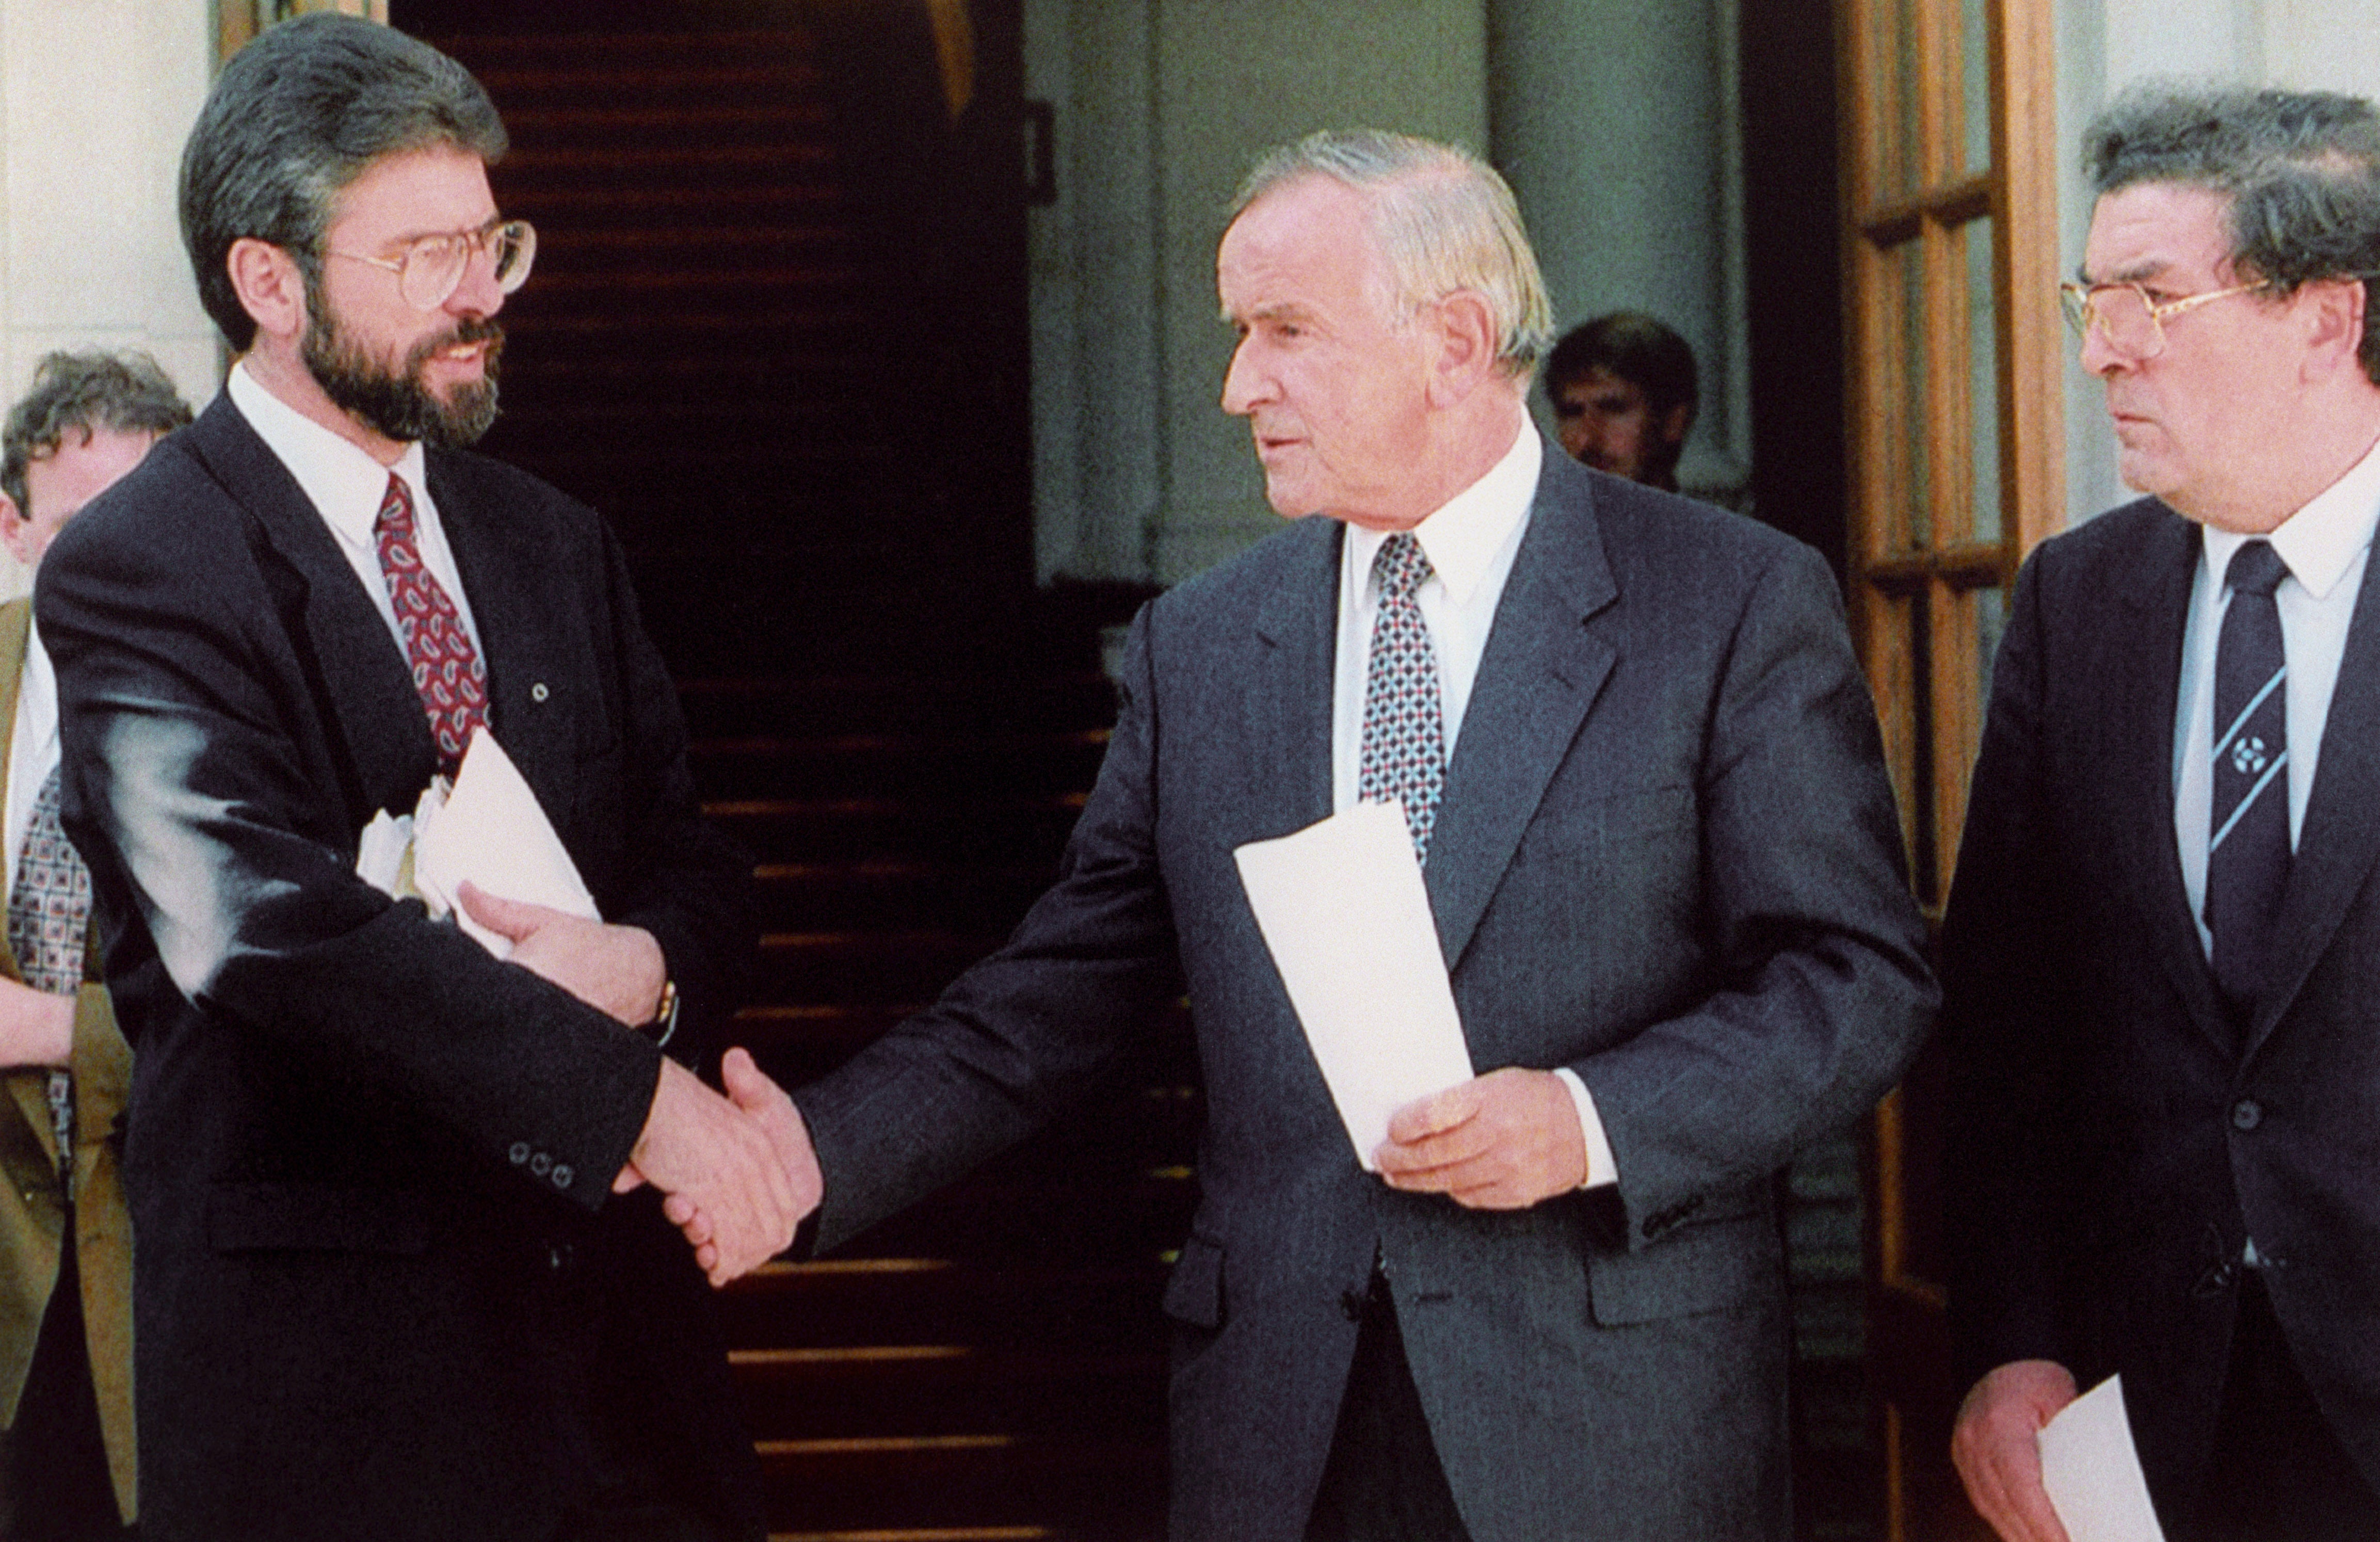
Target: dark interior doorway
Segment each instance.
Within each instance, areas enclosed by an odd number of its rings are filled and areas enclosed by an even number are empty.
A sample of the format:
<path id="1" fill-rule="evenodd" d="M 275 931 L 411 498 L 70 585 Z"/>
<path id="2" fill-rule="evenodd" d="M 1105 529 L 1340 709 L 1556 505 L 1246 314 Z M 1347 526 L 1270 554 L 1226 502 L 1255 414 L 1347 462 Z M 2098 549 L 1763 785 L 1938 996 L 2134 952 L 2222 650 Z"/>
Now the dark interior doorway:
<path id="1" fill-rule="evenodd" d="M 975 0 L 970 92 L 953 103 L 923 0 L 391 0 L 392 23 L 432 42 L 477 73 L 504 115 L 515 148 L 492 174 L 500 204 L 540 227 L 538 273 L 505 309 L 504 416 L 482 447 L 581 496 L 605 513 L 626 545 L 650 628 L 680 677 L 899 671 L 977 646 L 1026 604 L 1032 586 L 1021 91 L 1019 0 Z"/>

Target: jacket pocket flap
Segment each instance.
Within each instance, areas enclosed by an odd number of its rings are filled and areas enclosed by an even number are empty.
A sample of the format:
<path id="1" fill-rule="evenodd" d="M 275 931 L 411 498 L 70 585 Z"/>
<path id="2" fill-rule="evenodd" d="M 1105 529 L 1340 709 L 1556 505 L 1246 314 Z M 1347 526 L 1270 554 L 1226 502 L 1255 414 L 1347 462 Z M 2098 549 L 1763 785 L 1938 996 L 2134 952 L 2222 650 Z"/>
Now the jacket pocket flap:
<path id="1" fill-rule="evenodd" d="M 1723 1220 L 1679 1228 L 1655 1245 L 1630 1253 L 1594 1253 L 1588 1265 L 1591 1311 L 1598 1325 L 1612 1326 L 1725 1309 L 1757 1298 L 1764 1290 L 1777 1289 L 1781 1269 L 1776 1226 L 1765 1211 Z"/>
<path id="2" fill-rule="evenodd" d="M 319 1184 L 218 1184 L 211 1193 L 207 1214 L 209 1242 L 219 1252 L 285 1250 L 418 1254 L 428 1248 L 431 1225 L 418 1195 Z"/>
<path id="3" fill-rule="evenodd" d="M 1167 1283 L 1162 1301 L 1162 1310 L 1170 1317 L 1186 1324 L 1211 1330 L 1221 1326 L 1223 1310 L 1223 1250 L 1220 1245 L 1194 1234 L 1185 1241 Z"/>

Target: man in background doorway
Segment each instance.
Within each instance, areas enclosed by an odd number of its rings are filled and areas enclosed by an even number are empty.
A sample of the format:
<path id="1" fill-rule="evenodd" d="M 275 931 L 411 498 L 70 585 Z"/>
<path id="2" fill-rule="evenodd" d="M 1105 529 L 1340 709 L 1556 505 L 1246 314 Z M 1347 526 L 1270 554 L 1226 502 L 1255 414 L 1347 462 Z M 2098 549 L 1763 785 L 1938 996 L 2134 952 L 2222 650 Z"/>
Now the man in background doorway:
<path id="1" fill-rule="evenodd" d="M 58 693 L 26 597 L 0 605 L 0 799 L 5 799 L 6 940 L 0 950 L 0 1061 L 7 1093 L 0 1101 L 0 1538 L 7 1542 L 89 1542 L 128 1533 L 136 1514 L 131 1360 L 131 1232 L 118 1176 L 116 1123 L 129 1088 L 130 1056 L 98 975 L 89 872 L 58 827 Z M 147 355 L 51 353 L 0 431 L 0 541 L 30 576 L 65 522 L 144 457 L 154 442 L 191 418 L 171 382 Z"/>
<path id="2" fill-rule="evenodd" d="M 1686 340 L 1660 322 L 1640 312 L 1616 311 L 1591 320 L 1560 337 L 1548 358 L 1544 377 L 1561 446 L 1572 457 L 1597 469 L 1668 492 L 1677 492 L 1676 467 L 1698 408 L 1697 370 Z"/>

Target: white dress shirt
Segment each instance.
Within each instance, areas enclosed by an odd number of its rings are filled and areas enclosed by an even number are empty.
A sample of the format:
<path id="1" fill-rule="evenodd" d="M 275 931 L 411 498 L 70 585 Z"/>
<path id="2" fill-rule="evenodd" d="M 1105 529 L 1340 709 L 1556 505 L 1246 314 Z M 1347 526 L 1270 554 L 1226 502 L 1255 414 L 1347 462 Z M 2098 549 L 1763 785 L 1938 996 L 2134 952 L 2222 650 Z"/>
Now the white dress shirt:
<path id="1" fill-rule="evenodd" d="M 2274 530 L 2268 538 L 2289 571 L 2275 593 L 2282 633 L 2287 675 L 2284 690 L 2289 839 L 2294 851 L 2314 781 L 2324 730 L 2376 525 L 2380 525 L 2380 444 L 2376 444 L 2350 470 Z M 2205 528 L 2185 627 L 2173 750 L 2176 838 L 2190 906 L 2204 950 L 2212 957 L 2212 935 L 2204 920 L 2212 794 L 2212 747 L 2216 654 L 2223 614 L 2230 601 L 2223 581 L 2228 562 L 2251 536 Z"/>
<path id="2" fill-rule="evenodd" d="M 408 443 L 395 466 L 386 467 L 351 442 L 298 413 L 254 380 L 242 362 L 230 370 L 225 388 L 244 419 L 288 469 L 315 507 L 380 613 L 402 655 L 409 658 L 380 563 L 374 528 L 392 471 L 406 481 L 413 502 L 421 560 L 453 601 L 475 650 L 484 657 L 470 605 L 424 477 L 424 455 L 419 443 Z"/>
<path id="3" fill-rule="evenodd" d="M 1527 525 L 1543 463 L 1543 442 L 1525 419 L 1512 446 L 1488 473 L 1412 528 L 1433 571 L 1415 593 L 1431 645 L 1439 685 L 1443 739 L 1451 764 L 1498 606 Z M 1372 632 L 1379 603 L 1373 562 L 1390 532 L 1349 525 L 1343 534 L 1334 672 L 1332 755 L 1334 811 L 1345 811 L 1357 802 L 1363 711 Z M 1591 1095 L 1575 1072 L 1558 1067 L 1578 1114 L 1588 1154 L 1586 1186 L 1616 1181 L 1616 1164 Z"/>
<path id="4" fill-rule="evenodd" d="M 6 799 L 5 889 L 0 889 L 0 905 L 14 896 L 17 871 L 39 789 L 61 760 L 56 680 L 35 624 L 29 632 L 9 749 Z"/>

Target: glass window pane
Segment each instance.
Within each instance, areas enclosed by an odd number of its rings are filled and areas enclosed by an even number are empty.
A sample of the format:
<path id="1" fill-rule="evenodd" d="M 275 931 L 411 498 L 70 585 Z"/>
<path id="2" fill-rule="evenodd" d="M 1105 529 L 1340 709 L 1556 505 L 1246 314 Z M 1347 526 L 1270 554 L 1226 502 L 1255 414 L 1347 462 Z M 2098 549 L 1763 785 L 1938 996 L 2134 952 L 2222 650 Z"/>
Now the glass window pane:
<path id="1" fill-rule="evenodd" d="M 1890 312 L 1893 421 L 1880 426 L 1888 443 L 1891 472 L 1888 484 L 1888 544 L 1899 550 L 1931 546 L 1932 477 L 1929 453 L 1931 398 L 1927 354 L 1926 299 L 1923 240 L 1912 239 L 1887 252 L 1888 276 L 1886 302 Z"/>
<path id="2" fill-rule="evenodd" d="M 1995 228 L 1988 218 L 1968 223 L 1960 233 L 1964 251 L 1968 395 L 1970 415 L 1972 540 L 1985 542 L 1998 542 L 2002 533 L 1999 397 L 1996 316 L 1994 305 Z"/>
<path id="3" fill-rule="evenodd" d="M 1988 22 L 1985 0 L 1960 0 L 1961 52 L 1961 104 L 1964 172 L 1971 175 L 1985 172 L 1991 164 Z"/>
<path id="4" fill-rule="evenodd" d="M 1875 90 L 1873 104 L 1876 137 L 1872 149 L 1876 195 L 1888 200 L 1914 189 L 1921 180 L 1918 6 L 1922 0 L 1871 0 L 1868 13 L 1874 55 L 1866 74 Z"/>

